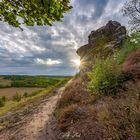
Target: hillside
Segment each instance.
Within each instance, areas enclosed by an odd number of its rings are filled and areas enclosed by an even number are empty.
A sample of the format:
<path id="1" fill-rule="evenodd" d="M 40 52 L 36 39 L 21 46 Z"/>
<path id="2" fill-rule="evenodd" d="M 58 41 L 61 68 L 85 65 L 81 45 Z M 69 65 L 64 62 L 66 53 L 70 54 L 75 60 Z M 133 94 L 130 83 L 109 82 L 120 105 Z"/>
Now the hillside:
<path id="1" fill-rule="evenodd" d="M 119 23 L 115 21 L 109 21 L 106 25 L 95 31 L 92 31 L 89 36 L 89 40 L 88 44 L 83 46 L 76 51 L 81 58 L 80 73 L 76 75 L 71 84 L 66 87 L 59 102 L 55 111 L 56 123 L 57 126 L 55 131 L 58 139 L 63 140 L 136 140 L 140 139 L 140 72 L 140 34 L 136 32 L 128 36 L 127 33 L 126 28 Z"/>
<path id="2" fill-rule="evenodd" d="M 0 140 L 76 140 L 140 140 L 140 32 L 135 32 L 128 36 L 126 28 L 116 21 L 109 21 L 106 25 L 90 33 L 88 43 L 77 50 L 77 54 L 81 57 L 80 72 L 71 79 L 71 77 L 57 77 L 35 76 L 0 76 L 0 86 L 1 92 L 0 103 Z M 39 90 L 41 87 L 41 91 L 32 91 L 35 90 Z M 22 89 L 22 92 L 16 92 L 18 91 Z M 4 93 L 5 89 L 7 93 Z"/>

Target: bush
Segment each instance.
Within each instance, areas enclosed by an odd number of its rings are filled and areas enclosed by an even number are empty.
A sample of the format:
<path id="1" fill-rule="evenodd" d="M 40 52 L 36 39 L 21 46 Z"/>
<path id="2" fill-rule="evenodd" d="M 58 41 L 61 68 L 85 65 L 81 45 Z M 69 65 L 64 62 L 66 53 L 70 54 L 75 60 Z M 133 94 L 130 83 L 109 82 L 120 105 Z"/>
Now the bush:
<path id="1" fill-rule="evenodd" d="M 27 98 L 28 96 L 29 98 L 29 95 L 26 91 L 23 95 L 23 97 Z"/>
<path id="2" fill-rule="evenodd" d="M 13 101 L 17 101 L 17 102 L 21 101 L 21 97 L 22 98 L 20 94 L 16 93 L 13 97 Z"/>
<path id="3" fill-rule="evenodd" d="M 2 97 L 0 97 L 0 107 L 3 107 L 5 105 L 6 97 L 4 96 Z"/>
<path id="4" fill-rule="evenodd" d="M 109 58 L 105 60 L 96 60 L 96 64 L 94 66 L 92 70 L 88 75 L 90 82 L 88 84 L 88 89 L 93 92 L 105 95 L 111 95 L 109 94 L 113 95 L 116 94 L 119 84 L 120 86 L 121 78 L 120 80 L 121 74 L 121 69 L 120 65 L 117 64 L 115 60 L 111 58 L 110 60 Z"/>
<path id="5" fill-rule="evenodd" d="M 2 96 L 1 99 L 5 102 L 6 101 L 6 97 L 4 96 Z"/>
<path id="6" fill-rule="evenodd" d="M 6 104 L 5 103 L 0 97 L 0 107 L 2 107 Z"/>
<path id="7" fill-rule="evenodd" d="M 74 78 L 76 78 L 80 77 L 80 72 L 79 72 L 75 74 Z"/>
<path id="8" fill-rule="evenodd" d="M 120 50 L 119 48 L 118 52 L 117 50 L 113 56 L 115 60 L 116 58 L 116 62 L 119 64 L 122 64 L 125 60 L 129 53 L 137 50 L 140 49 L 140 34 L 138 33 L 135 33 L 131 34 L 131 38 L 130 36 L 122 45 Z"/>

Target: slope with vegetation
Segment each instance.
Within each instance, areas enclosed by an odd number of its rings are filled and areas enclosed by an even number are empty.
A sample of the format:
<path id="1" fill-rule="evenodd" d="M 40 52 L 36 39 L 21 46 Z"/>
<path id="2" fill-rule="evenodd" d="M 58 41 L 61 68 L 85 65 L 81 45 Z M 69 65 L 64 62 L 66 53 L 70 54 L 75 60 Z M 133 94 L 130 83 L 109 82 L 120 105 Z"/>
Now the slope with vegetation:
<path id="1" fill-rule="evenodd" d="M 102 37 L 107 35 L 106 34 L 97 38 L 99 39 L 94 38 L 98 43 L 92 42 L 82 48 L 84 51 L 79 54 L 82 54 L 80 75 L 75 77 L 70 85 L 67 86 L 57 107 L 55 111 L 55 114 L 57 122 L 57 127 L 56 134 L 58 139 L 77 140 L 104 140 L 128 140 L 133 139 L 138 140 L 140 136 L 140 84 L 140 35 L 137 31 L 130 36 L 126 36 L 120 43 L 117 47 L 109 49 L 106 46 L 111 42 L 116 40 L 112 39 L 100 44 L 100 40 L 102 43 Z M 100 30 L 104 29 L 104 27 L 94 32 L 99 33 Z M 109 53 L 106 53 L 106 48 Z M 113 33 L 110 35 L 113 37 Z M 88 54 L 90 55 L 88 60 Z"/>

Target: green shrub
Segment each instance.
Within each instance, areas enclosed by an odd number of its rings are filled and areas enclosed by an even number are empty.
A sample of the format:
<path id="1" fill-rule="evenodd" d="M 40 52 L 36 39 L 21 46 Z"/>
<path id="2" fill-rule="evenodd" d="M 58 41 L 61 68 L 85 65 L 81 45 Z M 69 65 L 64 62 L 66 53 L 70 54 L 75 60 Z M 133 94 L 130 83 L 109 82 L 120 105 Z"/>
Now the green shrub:
<path id="1" fill-rule="evenodd" d="M 2 107 L 6 104 L 5 103 L 0 97 L 0 107 Z"/>
<path id="2" fill-rule="evenodd" d="M 79 72 L 75 74 L 74 78 L 76 78 L 80 77 L 80 72 Z"/>
<path id="3" fill-rule="evenodd" d="M 21 97 L 22 98 L 20 94 L 16 93 L 13 97 L 13 101 L 17 101 L 17 102 L 21 101 Z"/>
<path id="4" fill-rule="evenodd" d="M 23 97 L 27 98 L 28 96 L 29 98 L 29 95 L 26 91 L 23 95 Z"/>
<path id="5" fill-rule="evenodd" d="M 6 97 L 4 96 L 2 96 L 1 99 L 5 102 L 6 101 Z"/>
<path id="6" fill-rule="evenodd" d="M 125 60 L 125 59 L 128 55 L 129 53 L 137 50 L 140 49 L 140 34 L 138 33 L 132 33 L 134 34 L 130 34 L 132 35 L 122 44 L 121 49 L 117 50 L 113 56 L 115 60 L 116 58 L 116 62 L 119 64 L 122 64 Z"/>
<path id="7" fill-rule="evenodd" d="M 3 97 L 0 97 L 0 107 L 3 107 L 5 104 L 6 99 L 4 95 Z"/>
<path id="8" fill-rule="evenodd" d="M 121 80 L 120 78 L 121 76 L 121 69 L 120 65 L 117 64 L 115 60 L 111 58 L 110 60 L 109 58 L 105 60 L 100 60 L 98 59 L 91 72 L 89 72 L 88 76 L 90 80 L 90 82 L 88 84 L 88 89 L 93 92 L 105 95 L 116 94 L 117 89 L 120 84 Z"/>

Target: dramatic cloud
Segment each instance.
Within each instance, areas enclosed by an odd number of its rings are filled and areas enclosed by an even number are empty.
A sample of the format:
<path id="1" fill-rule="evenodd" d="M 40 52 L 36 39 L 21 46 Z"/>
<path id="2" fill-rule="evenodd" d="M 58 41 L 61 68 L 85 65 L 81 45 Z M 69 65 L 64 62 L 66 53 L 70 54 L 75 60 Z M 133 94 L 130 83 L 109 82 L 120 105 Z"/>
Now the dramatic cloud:
<path id="1" fill-rule="evenodd" d="M 49 58 L 46 60 L 42 60 L 44 59 L 37 58 L 35 61 L 36 63 L 46 65 L 56 65 L 62 63 L 60 60 L 53 60 Z"/>
<path id="2" fill-rule="evenodd" d="M 70 75 L 75 74 L 78 70 L 79 58 L 76 53 L 76 49 L 83 45 L 87 43 L 89 33 L 105 24 L 109 20 L 117 20 L 126 26 L 127 20 L 122 17 L 121 9 L 125 1 L 126 0 L 119 0 L 115 1 L 111 0 L 72 0 L 71 3 L 73 6 L 73 10 L 66 14 L 63 22 L 59 22 L 55 23 L 52 27 L 27 27 L 23 26 L 24 31 L 12 27 L 5 23 L 0 22 L 0 74 L 33 74 L 64 75 Z"/>

